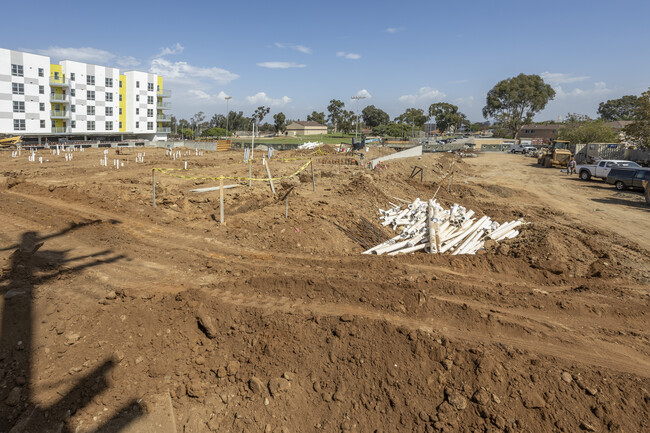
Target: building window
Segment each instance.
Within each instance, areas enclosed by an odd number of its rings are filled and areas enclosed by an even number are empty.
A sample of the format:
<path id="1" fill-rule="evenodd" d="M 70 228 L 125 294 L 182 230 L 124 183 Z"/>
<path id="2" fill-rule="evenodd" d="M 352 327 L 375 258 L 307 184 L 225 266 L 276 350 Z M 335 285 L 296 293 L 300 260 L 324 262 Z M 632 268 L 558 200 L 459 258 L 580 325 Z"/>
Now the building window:
<path id="1" fill-rule="evenodd" d="M 105 99 L 108 102 L 112 102 L 113 100 L 113 93 L 109 93 L 111 92 L 107 93 L 106 92 Z"/>
<path id="2" fill-rule="evenodd" d="M 92 91 L 88 90 L 87 93 L 87 100 L 95 100 L 95 91 Z"/>
<path id="3" fill-rule="evenodd" d="M 76 121 L 74 120 L 72 121 L 71 122 L 71 126 L 73 129 L 76 128 Z"/>
<path id="4" fill-rule="evenodd" d="M 23 119 L 14 119 L 14 130 L 25 130 L 25 120 Z"/>
<path id="5" fill-rule="evenodd" d="M 157 85 L 157 91 L 159 94 L 160 90 L 160 85 Z"/>
<path id="6" fill-rule="evenodd" d="M 153 91 L 154 89 L 154 84 L 152 83 L 148 83 L 148 91 Z"/>
<path id="7" fill-rule="evenodd" d="M 39 85 L 39 94 L 44 94 L 44 86 Z"/>
<path id="8" fill-rule="evenodd" d="M 44 69 L 42 68 L 38 68 L 38 76 L 40 77 L 44 77 Z"/>
<path id="9" fill-rule="evenodd" d="M 55 111 L 59 111 L 60 110 L 60 106 L 59 104 L 55 104 Z"/>
<path id="10" fill-rule="evenodd" d="M 122 102 L 123 98 L 122 99 L 122 94 L 119 94 L 119 101 Z"/>
<path id="11" fill-rule="evenodd" d="M 95 115 L 95 106 L 87 106 L 87 115 Z"/>
<path id="12" fill-rule="evenodd" d="M 136 108 L 136 115 L 139 115 L 139 108 Z"/>
<path id="13" fill-rule="evenodd" d="M 105 86 L 108 87 L 113 87 L 113 79 L 111 78 L 106 78 L 105 81 Z"/>
<path id="14" fill-rule="evenodd" d="M 114 130 L 113 129 L 113 122 L 111 121 L 107 121 L 105 126 L 105 130 L 110 131 Z"/>
<path id="15" fill-rule="evenodd" d="M 56 127 L 56 122 L 57 121 L 53 120 L 51 122 L 51 127 L 54 128 Z"/>
<path id="16" fill-rule="evenodd" d="M 136 102 L 139 102 L 140 98 L 139 100 L 139 95 L 136 95 Z"/>
<path id="17" fill-rule="evenodd" d="M 138 81 L 136 81 L 136 88 L 139 88 L 140 86 L 140 82 Z"/>
<path id="18" fill-rule="evenodd" d="M 22 95 L 24 94 L 24 84 L 20 83 L 12 83 L 12 92 L 13 94 Z"/>
<path id="19" fill-rule="evenodd" d="M 71 96 L 74 96 L 72 97 L 76 96 L 76 92 L 75 89 L 71 89 L 70 92 Z"/>
<path id="20" fill-rule="evenodd" d="M 45 104 L 43 103 L 39 103 L 39 110 L 41 111 L 45 111 Z"/>
<path id="21" fill-rule="evenodd" d="M 147 117 L 153 117 L 153 109 L 148 109 L 147 112 Z"/>
<path id="22" fill-rule="evenodd" d="M 147 122 L 147 130 L 153 130 L 153 122 Z"/>
<path id="23" fill-rule="evenodd" d="M 75 81 L 75 73 L 70 73 L 70 79 L 71 81 Z"/>
<path id="24" fill-rule="evenodd" d="M 119 128 L 121 131 L 122 127 L 122 122 L 119 122 Z"/>
<path id="25" fill-rule="evenodd" d="M 25 111 L 25 102 L 21 101 L 13 101 L 13 112 L 24 113 Z"/>
<path id="26" fill-rule="evenodd" d="M 88 75 L 87 78 L 87 85 L 95 85 L 95 76 Z"/>
<path id="27" fill-rule="evenodd" d="M 23 69 L 23 65 L 12 64 L 11 67 L 11 72 L 12 76 L 24 77 Z"/>
<path id="28" fill-rule="evenodd" d="M 139 128 L 139 123 L 137 120 L 135 123 L 135 127 L 138 128 Z"/>
<path id="29" fill-rule="evenodd" d="M 87 130 L 92 131 L 96 130 L 95 129 L 95 121 L 88 121 L 87 124 Z"/>
<path id="30" fill-rule="evenodd" d="M 113 116 L 113 107 L 105 107 L 105 115 L 111 117 Z"/>
<path id="31" fill-rule="evenodd" d="M 119 87 L 122 88 L 123 86 L 123 82 L 121 79 L 119 82 Z"/>
<path id="32" fill-rule="evenodd" d="M 76 112 L 76 105 L 71 105 L 71 112 L 74 112 L 72 113 Z"/>
<path id="33" fill-rule="evenodd" d="M 57 82 L 58 81 L 60 77 L 59 72 L 54 72 L 54 78 Z"/>
<path id="34" fill-rule="evenodd" d="M 45 128 L 46 126 L 46 121 L 44 120 L 40 120 L 40 128 Z"/>
<path id="35" fill-rule="evenodd" d="M 147 99 L 147 103 L 150 104 L 154 104 L 154 97 L 152 96 L 148 96 Z"/>
<path id="36" fill-rule="evenodd" d="M 121 106 L 119 109 L 119 115 L 122 116 L 123 112 Z"/>

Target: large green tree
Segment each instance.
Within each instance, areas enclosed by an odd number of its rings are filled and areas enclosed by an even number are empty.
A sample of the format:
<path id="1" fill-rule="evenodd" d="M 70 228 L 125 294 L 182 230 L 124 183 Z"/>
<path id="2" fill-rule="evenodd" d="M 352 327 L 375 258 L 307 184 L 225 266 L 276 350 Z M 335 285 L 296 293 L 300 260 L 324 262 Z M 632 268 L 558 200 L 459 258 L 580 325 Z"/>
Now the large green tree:
<path id="1" fill-rule="evenodd" d="M 262 121 L 266 115 L 270 112 L 270 107 L 260 106 L 254 111 L 253 118 L 257 124 L 261 124 Z"/>
<path id="2" fill-rule="evenodd" d="M 452 104 L 442 102 L 430 105 L 428 112 L 430 117 L 435 119 L 436 125 L 440 132 L 445 132 L 451 128 L 458 129 L 466 121 L 466 117 L 463 113 L 459 112 L 458 107 Z"/>
<path id="3" fill-rule="evenodd" d="M 428 118 L 422 109 L 416 108 L 407 108 L 404 113 L 399 116 L 395 118 L 395 122 L 399 123 L 408 124 L 412 126 L 411 130 L 418 129 L 422 129 Z"/>
<path id="4" fill-rule="evenodd" d="M 634 95 L 626 95 L 620 98 L 610 100 L 600 103 L 598 109 L 598 113 L 602 119 L 607 121 L 628 120 L 633 120 L 635 114 L 635 110 L 639 102 L 639 98 Z"/>
<path id="5" fill-rule="evenodd" d="M 355 123 L 356 119 L 355 112 L 348 110 L 342 110 L 339 116 L 339 127 L 341 131 L 345 134 L 349 133 L 354 130 Z"/>
<path id="6" fill-rule="evenodd" d="M 325 117 L 326 117 L 324 112 L 318 112 L 314 111 L 309 115 L 307 117 L 307 121 L 314 121 L 324 125 L 326 121 Z"/>
<path id="7" fill-rule="evenodd" d="M 364 122 L 368 127 L 373 128 L 378 126 L 382 124 L 390 123 L 390 116 L 384 111 L 378 108 L 373 105 L 367 105 L 362 111 L 362 117 Z"/>
<path id="8" fill-rule="evenodd" d="M 602 119 L 594 120 L 585 115 L 569 113 L 566 118 L 565 126 L 559 129 L 558 138 L 562 140 L 566 140 L 572 143 L 579 143 L 583 144 L 594 143 L 617 143 L 619 140 L 618 136 Z"/>
<path id="9" fill-rule="evenodd" d="M 278 133 L 283 132 L 286 130 L 286 126 L 285 122 L 286 118 L 284 114 L 281 111 L 273 116 L 274 122 L 275 132 Z"/>
<path id="10" fill-rule="evenodd" d="M 344 110 L 344 104 L 341 100 L 332 99 L 329 104 L 327 108 L 329 114 L 328 119 L 334 127 L 334 131 L 338 131 L 340 127 L 339 124 L 341 121 L 341 116 Z"/>
<path id="11" fill-rule="evenodd" d="M 523 125 L 531 122 L 535 114 L 544 109 L 549 101 L 554 98 L 555 92 L 551 86 L 545 83 L 539 75 L 527 75 L 523 73 L 517 76 L 500 81 L 487 94 L 485 107 L 483 109 L 483 115 L 486 119 L 493 118 L 504 128 L 510 131 L 515 139 L 519 133 Z"/>
<path id="12" fill-rule="evenodd" d="M 638 98 L 637 105 L 634 111 L 634 121 L 624 129 L 624 131 L 628 138 L 635 141 L 642 147 L 650 148 L 650 88 Z"/>

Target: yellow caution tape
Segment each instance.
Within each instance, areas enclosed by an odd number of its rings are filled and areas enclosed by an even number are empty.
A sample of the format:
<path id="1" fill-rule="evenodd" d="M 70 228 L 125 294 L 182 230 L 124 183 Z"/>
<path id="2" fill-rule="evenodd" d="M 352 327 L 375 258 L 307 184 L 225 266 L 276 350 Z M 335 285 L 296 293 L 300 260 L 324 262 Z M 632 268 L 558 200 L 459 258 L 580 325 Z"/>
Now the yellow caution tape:
<path id="1" fill-rule="evenodd" d="M 229 176 L 209 177 L 187 176 L 170 173 L 170 171 L 177 171 L 183 169 L 174 169 L 154 168 L 151 170 L 157 171 L 168 176 L 177 178 L 195 180 L 218 180 L 223 179 L 249 181 L 261 181 L 278 180 L 290 178 L 295 176 L 306 169 L 312 161 L 310 160 L 303 165 L 295 172 L 289 175 L 272 178 L 261 178 L 261 179 L 237 176 Z"/>

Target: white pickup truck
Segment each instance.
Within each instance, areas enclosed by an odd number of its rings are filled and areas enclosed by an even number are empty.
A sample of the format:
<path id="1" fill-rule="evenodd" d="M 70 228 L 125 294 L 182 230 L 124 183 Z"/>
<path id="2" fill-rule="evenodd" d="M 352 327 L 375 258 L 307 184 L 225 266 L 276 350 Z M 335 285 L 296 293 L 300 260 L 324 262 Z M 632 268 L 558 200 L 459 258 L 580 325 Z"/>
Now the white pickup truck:
<path id="1" fill-rule="evenodd" d="M 620 160 L 599 160 L 596 164 L 586 165 L 577 165 L 576 170 L 582 180 L 589 180 L 593 177 L 602 179 L 606 179 L 609 173 L 612 168 L 640 168 L 641 166 L 632 161 Z"/>

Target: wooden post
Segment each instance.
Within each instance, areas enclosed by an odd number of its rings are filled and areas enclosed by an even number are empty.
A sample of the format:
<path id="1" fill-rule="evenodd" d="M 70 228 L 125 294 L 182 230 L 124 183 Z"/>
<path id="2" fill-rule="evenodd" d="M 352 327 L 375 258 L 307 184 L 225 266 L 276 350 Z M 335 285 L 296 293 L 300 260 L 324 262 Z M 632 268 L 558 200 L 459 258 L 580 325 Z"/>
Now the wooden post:
<path id="1" fill-rule="evenodd" d="M 273 194 L 275 195 L 276 193 L 273 182 L 269 166 L 269 161 L 267 160 L 265 165 L 270 184 L 271 189 Z"/>
<path id="2" fill-rule="evenodd" d="M 220 223 L 223 224 L 224 222 L 224 190 L 223 177 L 220 177 Z"/>
<path id="3" fill-rule="evenodd" d="M 288 218 L 288 193 L 285 199 L 285 218 Z"/>
<path id="4" fill-rule="evenodd" d="M 313 159 L 310 159 L 310 165 L 311 169 L 312 181 L 313 192 L 315 192 L 315 178 L 314 174 Z"/>
<path id="5" fill-rule="evenodd" d="M 440 225 L 438 218 L 438 212 L 437 207 L 433 207 L 433 216 L 436 221 L 434 224 L 434 229 L 436 245 L 436 251 L 439 255 L 440 254 L 441 248 Z M 429 202 L 433 205 L 433 199 Z"/>
<path id="6" fill-rule="evenodd" d="M 253 187 L 252 186 L 252 159 L 249 155 L 249 188 Z"/>
<path id="7" fill-rule="evenodd" d="M 152 169 L 152 182 L 153 200 L 153 206 L 155 209 L 156 205 L 156 190 L 155 175 L 155 171 L 156 170 Z"/>

